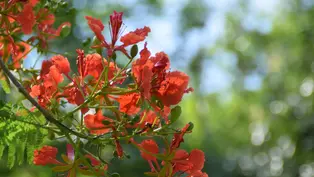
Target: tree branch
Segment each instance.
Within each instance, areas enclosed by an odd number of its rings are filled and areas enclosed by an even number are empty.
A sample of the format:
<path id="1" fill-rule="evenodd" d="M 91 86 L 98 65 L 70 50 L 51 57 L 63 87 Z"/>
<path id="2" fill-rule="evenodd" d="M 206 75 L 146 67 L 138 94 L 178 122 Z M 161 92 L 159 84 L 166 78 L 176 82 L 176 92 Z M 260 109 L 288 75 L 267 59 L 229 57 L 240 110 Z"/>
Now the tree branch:
<path id="1" fill-rule="evenodd" d="M 9 70 L 2 59 L 2 57 L 0 57 L 0 67 L 8 78 L 11 80 L 14 85 L 18 88 L 19 92 L 23 94 L 26 98 L 28 100 L 43 114 L 46 120 L 54 124 L 60 129 L 66 131 L 66 133 L 70 133 L 84 139 L 90 139 L 89 137 L 74 131 L 71 129 L 67 127 L 57 120 L 55 119 L 53 115 L 41 106 L 39 104 L 36 100 L 32 98 L 26 90 L 19 82 L 15 77 Z"/>

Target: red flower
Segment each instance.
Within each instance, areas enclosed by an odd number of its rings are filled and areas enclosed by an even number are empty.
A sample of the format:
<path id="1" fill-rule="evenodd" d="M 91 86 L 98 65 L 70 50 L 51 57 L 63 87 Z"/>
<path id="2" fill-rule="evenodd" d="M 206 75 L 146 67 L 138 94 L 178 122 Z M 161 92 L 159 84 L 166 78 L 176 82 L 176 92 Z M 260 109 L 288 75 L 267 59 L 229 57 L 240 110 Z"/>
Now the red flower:
<path id="1" fill-rule="evenodd" d="M 50 68 L 53 64 L 51 60 L 44 60 L 42 63 L 42 65 L 40 73 L 40 79 L 43 79 L 44 76 L 49 73 Z"/>
<path id="2" fill-rule="evenodd" d="M 170 150 L 174 150 L 177 149 L 180 145 L 181 142 L 185 142 L 184 141 L 183 137 L 187 130 L 190 126 L 190 124 L 186 124 L 184 128 L 182 129 L 180 133 L 178 133 L 174 134 L 174 136 L 172 140 L 170 148 L 172 149 Z"/>
<path id="3" fill-rule="evenodd" d="M 157 143 L 154 140 L 150 139 L 147 140 L 143 140 L 141 144 L 139 144 L 142 148 L 151 153 L 150 155 L 149 153 L 148 153 L 141 150 L 141 154 L 142 158 L 143 158 L 148 161 L 149 165 L 150 165 L 151 169 L 153 172 L 156 171 L 156 170 L 152 162 L 154 162 L 158 169 L 160 169 L 159 165 L 155 156 L 151 155 L 152 154 L 156 154 L 160 151 L 159 150 Z"/>
<path id="4" fill-rule="evenodd" d="M 112 40 L 112 44 L 111 44 L 113 47 L 118 39 L 119 34 L 121 26 L 122 26 L 122 20 L 123 12 L 118 12 L 114 11 L 113 14 L 110 15 L 111 34 Z"/>
<path id="5" fill-rule="evenodd" d="M 69 84 L 68 87 L 64 90 L 63 95 L 65 96 L 69 103 L 78 105 L 78 106 L 84 103 L 84 95 L 83 97 L 82 93 L 79 88 L 76 87 L 73 82 Z M 83 114 L 86 113 L 89 109 L 85 107 L 86 108 L 82 108 L 81 110 Z"/>
<path id="6" fill-rule="evenodd" d="M 101 20 L 94 18 L 90 16 L 85 16 L 85 17 L 88 22 L 88 24 L 90 28 L 95 34 L 98 40 L 102 42 L 106 40 L 105 39 L 103 35 L 102 34 L 103 29 L 104 31 L 104 26 L 102 22 L 101 21 Z"/>
<path id="7" fill-rule="evenodd" d="M 123 44 L 124 47 L 127 46 L 134 44 L 135 44 L 144 40 L 145 40 L 146 37 L 151 30 L 150 29 L 150 28 L 145 26 L 144 28 L 137 29 L 134 31 L 128 33 L 120 38 L 120 40 Z"/>
<path id="8" fill-rule="evenodd" d="M 58 69 L 60 73 L 67 74 L 70 72 L 70 65 L 67 58 L 66 58 L 61 55 L 55 55 L 57 56 L 53 56 L 51 59 L 54 66 L 55 65 L 57 69 Z"/>
<path id="9" fill-rule="evenodd" d="M 94 77 L 96 79 L 98 79 L 102 72 L 104 68 L 102 61 L 103 63 L 104 61 L 105 66 L 108 66 L 108 63 L 106 59 L 102 59 L 101 55 L 100 55 L 96 53 L 86 55 L 86 57 L 84 57 L 84 53 L 80 53 L 77 62 L 79 71 L 81 75 L 83 78 L 88 75 L 90 75 Z M 113 78 L 114 76 L 114 71 L 115 73 L 118 69 L 116 65 L 112 62 L 110 62 L 109 67 L 108 76 L 109 80 Z"/>
<path id="10" fill-rule="evenodd" d="M 34 85 L 31 89 L 30 95 L 33 97 L 35 97 L 39 96 L 41 92 L 40 91 L 40 85 Z"/>
<path id="11" fill-rule="evenodd" d="M 29 3 L 33 4 L 31 5 L 34 6 L 40 1 L 38 0 L 29 0 Z"/>
<path id="12" fill-rule="evenodd" d="M 95 115 L 89 114 L 84 117 L 84 123 L 87 128 L 90 129 L 90 133 L 98 135 L 107 133 L 111 131 L 112 121 L 111 119 L 104 116 L 103 117 L 102 113 L 100 109 Z M 110 123 L 108 125 L 104 125 L 103 121 L 106 121 Z"/>
<path id="13" fill-rule="evenodd" d="M 175 105 L 179 103 L 181 100 L 188 86 L 189 78 L 189 76 L 182 72 L 176 71 L 172 72 L 166 74 L 165 79 L 161 84 L 161 86 L 158 91 L 157 95 L 158 97 L 162 102 L 165 106 Z"/>
<path id="14" fill-rule="evenodd" d="M 195 149 L 191 151 L 189 155 L 185 150 L 178 150 L 175 152 L 175 156 L 172 161 L 173 165 L 173 174 L 174 174 L 179 171 L 184 172 L 190 175 L 190 177 L 197 176 L 205 177 L 208 174 L 201 172 L 201 171 L 204 166 L 205 158 L 204 152 L 200 150 L 196 149 Z"/>
<path id="15" fill-rule="evenodd" d="M 147 49 L 145 43 L 144 47 L 145 46 L 143 50 L 140 53 L 140 59 L 136 60 L 132 65 L 132 70 L 142 94 L 143 97 L 147 99 L 150 99 L 151 95 L 151 88 L 152 88 L 151 84 L 153 76 L 153 71 L 152 71 L 154 63 L 150 60 L 148 60 L 149 55 L 150 57 L 150 53 Z"/>
<path id="16" fill-rule="evenodd" d="M 86 75 L 90 75 L 92 76 L 96 79 L 98 79 L 102 71 L 103 71 L 102 58 L 99 54 L 95 53 L 93 54 L 88 54 L 84 59 L 84 70 L 83 77 L 88 76 Z"/>
<path id="17" fill-rule="evenodd" d="M 128 94 L 120 96 L 117 100 L 120 104 L 120 111 L 125 113 L 129 115 L 133 115 L 138 113 L 140 111 L 140 107 L 138 106 L 138 102 L 140 99 L 140 95 L 137 93 L 130 93 L 132 94 Z"/>
<path id="18" fill-rule="evenodd" d="M 34 153 L 34 158 L 33 162 L 35 165 L 39 165 L 56 164 L 61 164 L 57 159 L 56 161 L 56 156 L 58 151 L 57 148 L 50 146 L 44 146 L 39 150 L 35 150 Z"/>
<path id="19" fill-rule="evenodd" d="M 152 125 L 154 124 L 157 125 L 159 124 L 159 120 L 155 112 L 150 110 L 146 111 L 142 113 L 140 121 L 137 126 L 138 126 L 143 129 L 145 128 L 147 124 Z"/>
<path id="20" fill-rule="evenodd" d="M 85 157 L 89 159 L 90 159 L 91 163 L 92 166 L 96 166 L 96 167 L 101 165 L 101 162 L 91 155 L 90 154 L 86 154 Z M 108 165 L 107 164 L 104 166 L 104 170 L 107 170 L 108 169 Z"/>
<path id="21" fill-rule="evenodd" d="M 50 13 L 48 9 L 43 8 L 41 9 L 40 9 L 36 16 L 37 21 L 41 24 L 46 25 L 53 25 L 55 21 L 55 17 L 54 14 Z"/>
<path id="22" fill-rule="evenodd" d="M 32 33 L 32 29 L 35 24 L 35 16 L 33 11 L 33 7 L 32 3 L 28 3 L 24 5 L 22 12 L 18 14 L 16 18 L 19 23 L 21 24 L 22 30 L 24 34 L 30 34 Z"/>
<path id="23" fill-rule="evenodd" d="M 20 62 L 21 60 L 25 58 L 30 51 L 31 49 L 30 50 L 30 45 L 24 42 L 18 42 L 20 43 L 16 43 L 17 49 L 17 53 L 12 56 L 13 62 L 14 69 L 15 68 L 19 68 L 21 67 Z"/>
<path id="24" fill-rule="evenodd" d="M 56 86 L 64 80 L 64 79 L 62 75 L 59 71 L 55 65 L 54 65 L 50 67 L 50 72 L 45 76 L 47 76 L 45 80 L 44 81 L 44 85 L 46 88 L 51 87 L 58 87 Z"/>
<path id="25" fill-rule="evenodd" d="M 147 139 L 149 140 L 144 140 L 140 145 L 142 148 L 149 152 L 153 154 L 157 154 L 159 151 L 157 143 L 153 140 L 151 139 Z M 156 157 L 152 156 L 152 155 L 147 153 L 143 151 L 141 151 L 141 155 L 144 159 L 149 161 L 154 160 L 156 160 Z"/>

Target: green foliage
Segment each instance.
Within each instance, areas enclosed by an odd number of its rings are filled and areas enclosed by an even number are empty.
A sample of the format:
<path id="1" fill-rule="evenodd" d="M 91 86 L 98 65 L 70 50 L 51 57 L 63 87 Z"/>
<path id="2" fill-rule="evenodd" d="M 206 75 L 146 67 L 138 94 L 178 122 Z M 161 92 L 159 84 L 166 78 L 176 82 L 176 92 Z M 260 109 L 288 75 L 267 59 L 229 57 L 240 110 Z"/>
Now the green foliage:
<path id="1" fill-rule="evenodd" d="M 17 165 L 22 165 L 26 160 L 30 165 L 33 160 L 33 155 L 34 149 L 38 148 L 42 143 L 45 139 L 47 132 L 46 130 L 38 127 L 45 121 L 40 117 L 34 117 L 31 112 L 20 106 L 7 104 L 0 109 L 0 136 L 2 137 L 0 141 L 0 158 L 4 159 L 7 158 L 6 162 L 9 169 Z M 26 112 L 20 111 L 24 109 Z M 17 116 L 17 110 L 19 111 Z"/>
<path id="2" fill-rule="evenodd" d="M 10 86 L 7 80 L 0 80 L 0 84 L 3 90 L 6 94 L 9 94 L 11 91 Z"/>

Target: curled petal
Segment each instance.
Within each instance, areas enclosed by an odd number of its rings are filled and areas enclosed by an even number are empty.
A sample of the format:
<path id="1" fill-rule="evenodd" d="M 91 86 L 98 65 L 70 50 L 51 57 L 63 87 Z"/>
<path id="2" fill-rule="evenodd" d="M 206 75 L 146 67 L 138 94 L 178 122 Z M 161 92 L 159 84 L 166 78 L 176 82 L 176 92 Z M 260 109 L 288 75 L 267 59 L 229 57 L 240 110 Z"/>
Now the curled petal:
<path id="1" fill-rule="evenodd" d="M 123 44 L 123 46 L 128 46 L 134 44 L 135 44 L 144 40 L 145 40 L 146 37 L 151 30 L 150 29 L 150 28 L 145 26 L 144 28 L 137 29 L 134 31 L 128 33 L 120 38 L 120 40 Z"/>
<path id="2" fill-rule="evenodd" d="M 111 119 L 104 116 L 103 117 L 102 113 L 100 109 L 95 115 L 89 114 L 84 117 L 84 123 L 87 128 L 90 129 L 90 133 L 98 135 L 107 133 L 111 131 L 111 128 L 107 128 L 110 127 L 111 125 L 112 124 L 106 125 L 104 125 L 103 121 L 112 122 L 112 120 Z"/>
<path id="3" fill-rule="evenodd" d="M 85 16 L 86 19 L 90 28 L 95 34 L 98 40 L 103 41 L 105 41 L 105 39 L 103 35 L 101 34 L 104 28 L 104 26 L 102 22 L 101 21 L 101 20 L 94 18 L 90 16 Z"/>

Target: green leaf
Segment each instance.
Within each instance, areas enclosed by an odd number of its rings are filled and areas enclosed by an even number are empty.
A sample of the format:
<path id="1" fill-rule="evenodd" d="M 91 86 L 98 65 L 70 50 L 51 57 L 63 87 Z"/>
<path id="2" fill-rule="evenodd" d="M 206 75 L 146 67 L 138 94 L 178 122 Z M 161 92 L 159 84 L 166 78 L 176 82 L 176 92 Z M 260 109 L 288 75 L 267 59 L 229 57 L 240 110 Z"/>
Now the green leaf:
<path id="1" fill-rule="evenodd" d="M 96 36 L 94 36 L 92 42 L 93 47 L 94 45 L 98 45 L 101 44 L 101 43 Z M 102 49 L 100 48 L 96 48 L 96 52 L 100 55 L 102 55 Z"/>
<path id="2" fill-rule="evenodd" d="M 5 102 L 2 100 L 0 100 L 0 109 L 4 107 L 5 106 Z"/>
<path id="3" fill-rule="evenodd" d="M 0 145 L 0 160 L 2 156 L 5 149 L 5 145 L 1 144 Z"/>
<path id="4" fill-rule="evenodd" d="M 9 146 L 8 152 L 8 156 L 7 165 L 10 170 L 13 166 L 14 166 L 15 162 L 16 157 L 15 159 L 16 150 L 15 146 L 11 145 L 13 146 Z"/>
<path id="5" fill-rule="evenodd" d="M 102 124 L 107 125 L 111 124 L 111 122 L 106 120 L 104 120 L 103 119 Z"/>
<path id="6" fill-rule="evenodd" d="M 20 165 L 24 162 L 25 150 L 26 142 L 22 142 L 24 143 L 19 143 L 19 146 L 16 147 L 16 160 L 18 165 Z"/>
<path id="7" fill-rule="evenodd" d="M 0 110 L 0 117 L 7 118 L 11 117 L 10 116 L 10 113 L 6 110 Z"/>
<path id="8" fill-rule="evenodd" d="M 111 176 L 112 177 L 120 177 L 120 174 L 116 173 L 112 173 Z"/>
<path id="9" fill-rule="evenodd" d="M 171 111 L 170 119 L 171 123 L 173 123 L 178 120 L 178 119 L 180 116 L 182 111 L 180 106 L 177 106 L 171 109 Z"/>
<path id="10" fill-rule="evenodd" d="M 111 58 L 115 63 L 117 57 L 116 52 L 113 52 Z"/>
<path id="11" fill-rule="evenodd" d="M 187 131 L 192 131 L 194 127 L 194 124 L 191 122 L 189 122 L 190 126 L 188 127 Z"/>
<path id="12" fill-rule="evenodd" d="M 2 88 L 6 94 L 12 93 L 11 92 L 11 91 L 9 83 L 5 80 L 0 80 L 0 85 L 1 83 Z"/>
<path id="13" fill-rule="evenodd" d="M 68 25 L 63 25 L 60 33 L 60 36 L 63 38 L 69 35 L 71 31 L 71 27 Z"/>
<path id="14" fill-rule="evenodd" d="M 138 53 L 138 46 L 136 44 L 132 46 L 130 53 L 132 58 L 134 58 Z"/>
<path id="15" fill-rule="evenodd" d="M 34 153 L 35 147 L 32 145 L 28 145 L 26 146 L 26 150 L 27 160 L 28 164 L 33 164 Z"/>
<path id="16" fill-rule="evenodd" d="M 131 118 L 131 124 L 135 124 L 136 123 L 140 120 L 140 116 L 139 115 L 135 115 L 133 118 L 132 120 Z"/>

